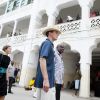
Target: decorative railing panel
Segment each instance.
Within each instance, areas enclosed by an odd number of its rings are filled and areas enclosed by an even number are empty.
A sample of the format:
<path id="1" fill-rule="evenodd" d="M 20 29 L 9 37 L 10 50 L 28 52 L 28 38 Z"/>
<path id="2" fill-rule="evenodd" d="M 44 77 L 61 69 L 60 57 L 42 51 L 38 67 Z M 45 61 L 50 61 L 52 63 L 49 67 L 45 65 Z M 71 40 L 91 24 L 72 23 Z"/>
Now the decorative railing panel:
<path id="1" fill-rule="evenodd" d="M 66 33 L 64 32 L 68 32 L 68 33 L 72 31 L 76 31 L 80 30 L 80 23 L 82 22 L 78 21 L 74 21 L 72 22 L 65 23 L 58 25 L 57 25 L 61 32 Z"/>
<path id="2" fill-rule="evenodd" d="M 15 44 L 25 42 L 27 39 L 27 34 L 23 35 L 21 35 L 12 37 L 12 43 Z"/>
<path id="3" fill-rule="evenodd" d="M 64 32 L 69 33 L 70 33 L 74 31 L 74 32 L 79 31 L 81 27 L 80 24 L 81 24 L 80 19 L 79 21 L 75 21 L 61 24 L 56 25 L 62 33 L 66 33 Z M 46 27 L 44 28 L 40 28 L 42 29 L 37 30 L 36 35 L 36 37 L 43 37 L 42 33 L 43 29 L 44 31 Z"/>
<path id="4" fill-rule="evenodd" d="M 12 37 L 2 38 L 0 40 L 0 47 L 1 47 L 8 44 L 16 44 L 25 42 L 27 39 L 27 34 L 23 35 L 15 36 Z"/>
<path id="5" fill-rule="evenodd" d="M 92 18 L 90 20 L 90 28 L 92 29 L 96 28 L 100 28 L 100 16 Z"/>
<path id="6" fill-rule="evenodd" d="M 10 43 L 11 39 L 10 37 L 8 38 L 4 38 L 0 39 L 0 47 L 1 47 Z"/>

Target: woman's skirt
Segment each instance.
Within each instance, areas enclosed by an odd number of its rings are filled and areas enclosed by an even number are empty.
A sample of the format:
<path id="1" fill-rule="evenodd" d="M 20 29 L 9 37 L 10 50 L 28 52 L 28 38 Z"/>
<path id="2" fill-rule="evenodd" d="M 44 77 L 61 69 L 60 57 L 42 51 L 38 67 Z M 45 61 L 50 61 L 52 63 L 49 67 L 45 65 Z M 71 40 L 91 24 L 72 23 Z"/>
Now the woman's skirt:
<path id="1" fill-rule="evenodd" d="M 0 96 L 3 96 L 7 95 L 7 84 L 6 75 L 5 75 L 1 77 L 0 78 Z"/>
<path id="2" fill-rule="evenodd" d="M 80 81 L 81 80 L 75 80 L 75 89 L 79 90 L 77 89 L 79 89 Z"/>

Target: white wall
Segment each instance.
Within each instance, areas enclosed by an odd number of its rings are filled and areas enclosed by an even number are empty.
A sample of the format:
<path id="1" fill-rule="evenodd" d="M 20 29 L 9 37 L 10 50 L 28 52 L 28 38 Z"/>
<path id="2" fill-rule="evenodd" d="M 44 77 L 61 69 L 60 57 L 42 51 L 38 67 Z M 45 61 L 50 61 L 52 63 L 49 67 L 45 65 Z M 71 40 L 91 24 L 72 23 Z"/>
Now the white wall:
<path id="1" fill-rule="evenodd" d="M 10 24 L 5 25 L 2 32 L 1 36 L 2 38 L 7 37 L 7 33 L 9 33 L 13 32 L 13 30 L 14 24 L 12 22 L 11 24 L 9 23 Z"/>
<path id="2" fill-rule="evenodd" d="M 1 5 L 7 2 L 9 0 L 0 0 L 0 5 Z"/>
<path id="3" fill-rule="evenodd" d="M 22 65 L 23 55 L 24 54 L 20 52 L 16 54 L 15 54 L 13 58 L 13 59 L 20 67 Z"/>

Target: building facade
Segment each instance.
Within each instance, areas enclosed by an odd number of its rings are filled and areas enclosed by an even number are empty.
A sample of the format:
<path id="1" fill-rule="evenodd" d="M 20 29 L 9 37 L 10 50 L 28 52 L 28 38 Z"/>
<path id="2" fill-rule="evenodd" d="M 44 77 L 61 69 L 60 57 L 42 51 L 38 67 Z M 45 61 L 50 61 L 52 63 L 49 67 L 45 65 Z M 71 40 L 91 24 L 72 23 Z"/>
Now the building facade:
<path id="1" fill-rule="evenodd" d="M 1 52 L 3 46 L 7 44 L 9 44 L 12 46 L 12 50 L 11 59 L 15 61 L 17 66 L 21 68 L 21 73 L 19 85 L 23 86 L 27 86 L 29 81 L 36 73 L 36 69 L 38 61 L 38 56 L 39 48 L 42 42 L 45 38 L 41 33 L 45 28 L 46 27 L 52 26 L 56 25 L 62 32 L 58 40 L 54 43 L 56 48 L 56 45 L 60 44 L 64 45 L 65 49 L 63 56 L 64 63 L 65 69 L 64 82 L 66 87 L 67 83 L 73 81 L 74 73 L 75 75 L 76 64 L 80 62 L 80 66 L 82 75 L 80 87 L 80 97 L 89 97 L 90 93 L 91 79 L 93 80 L 92 75 L 97 73 L 100 68 L 100 62 L 99 64 L 100 56 L 100 18 L 99 14 L 100 10 L 99 3 L 100 5 L 100 0 L 48 0 L 0 0 L 0 50 Z M 71 20 L 68 20 L 67 16 L 72 16 Z"/>

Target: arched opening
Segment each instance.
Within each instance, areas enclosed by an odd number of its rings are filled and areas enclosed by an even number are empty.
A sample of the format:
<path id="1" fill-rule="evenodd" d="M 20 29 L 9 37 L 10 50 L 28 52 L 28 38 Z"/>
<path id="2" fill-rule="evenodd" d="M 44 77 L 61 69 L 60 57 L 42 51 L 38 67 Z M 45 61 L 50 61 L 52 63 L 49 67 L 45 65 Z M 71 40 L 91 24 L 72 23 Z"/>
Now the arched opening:
<path id="1" fill-rule="evenodd" d="M 71 1 L 68 3 L 63 5 L 59 5 L 58 8 L 59 9 L 60 9 L 59 15 L 58 16 L 56 20 L 56 24 L 64 23 L 69 22 L 75 21 L 81 19 L 81 9 L 79 5 L 78 4 L 77 0 L 75 1 Z"/>
<path id="2" fill-rule="evenodd" d="M 16 50 L 12 52 L 11 56 L 11 60 L 14 61 L 14 65 L 15 69 L 19 70 L 18 71 L 16 79 L 16 82 L 19 82 L 20 81 L 20 77 L 22 68 L 22 64 L 23 58 L 24 53 L 22 51 Z"/>
<path id="3" fill-rule="evenodd" d="M 100 5 L 100 0 L 95 0 L 94 4 L 91 10 L 90 17 L 95 17 L 100 15 L 100 8 L 99 3 Z"/>
<path id="4" fill-rule="evenodd" d="M 12 36 L 14 25 L 14 21 L 12 22 L 10 22 L 6 24 L 5 23 L 1 34 L 1 38 L 9 37 Z M 9 36 L 8 37 L 8 35 L 9 35 Z"/>
<path id="5" fill-rule="evenodd" d="M 47 14 L 45 12 L 42 16 L 41 21 L 40 19 L 40 24 L 39 28 L 43 28 L 47 26 L 48 18 Z"/>
<path id="6" fill-rule="evenodd" d="M 63 54 L 62 54 L 64 65 L 64 88 L 68 90 L 68 89 L 73 91 L 74 87 L 75 89 L 74 82 L 74 78 L 76 70 L 77 64 L 79 64 L 80 58 L 80 54 L 76 51 L 71 50 L 71 49 L 70 45 L 69 45 L 65 43 L 61 43 L 60 45 L 63 45 L 65 49 Z"/>
<path id="7" fill-rule="evenodd" d="M 14 32 L 14 36 L 23 35 L 28 33 L 29 25 L 30 20 L 30 16 L 28 16 L 19 20 L 18 21 L 18 22 L 15 33 Z"/>
<path id="8" fill-rule="evenodd" d="M 91 91 L 92 95 L 91 93 L 92 96 L 100 97 L 100 41 L 97 46 L 92 52 L 92 63 L 90 71 L 91 70 L 90 78 L 90 82 L 91 84 L 90 85 L 91 89 L 92 93 Z"/>
<path id="9" fill-rule="evenodd" d="M 1 38 L 5 38 L 5 37 L 12 37 L 13 36 L 23 35 L 28 33 L 28 29 L 29 29 L 30 16 L 28 16 L 20 19 L 20 20 L 16 20 L 17 22 L 13 21 L 13 22 L 9 22 L 10 23 L 4 24 L 4 27 L 3 27 L 2 33 L 1 33 Z M 14 26 L 16 25 L 16 29 L 14 30 Z M 16 23 L 18 23 L 16 24 Z M 13 32 L 14 31 L 14 32 Z"/>

